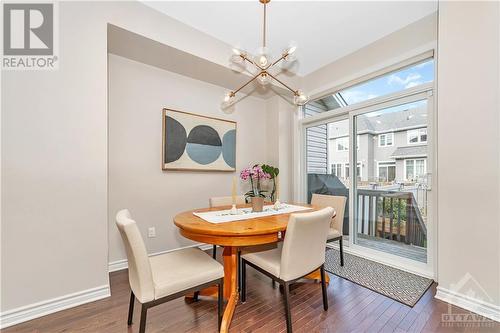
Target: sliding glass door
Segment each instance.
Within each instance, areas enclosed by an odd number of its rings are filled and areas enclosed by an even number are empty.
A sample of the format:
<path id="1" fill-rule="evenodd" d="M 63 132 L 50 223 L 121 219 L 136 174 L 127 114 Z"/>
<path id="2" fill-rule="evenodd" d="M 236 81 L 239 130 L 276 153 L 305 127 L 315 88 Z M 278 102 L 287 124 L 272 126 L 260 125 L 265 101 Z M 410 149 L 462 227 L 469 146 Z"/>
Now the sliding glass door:
<path id="1" fill-rule="evenodd" d="M 428 146 L 428 106 L 427 99 L 417 101 L 371 111 L 359 110 L 353 117 L 354 132 L 359 139 L 359 144 L 353 155 L 354 160 L 361 167 L 355 170 L 357 176 L 353 187 L 355 204 L 353 220 L 355 233 L 354 244 L 364 247 L 396 255 L 423 263 L 427 263 L 427 238 L 428 220 L 427 211 L 430 186 L 427 169 L 429 159 Z"/>
<path id="2" fill-rule="evenodd" d="M 303 118 L 299 121 L 303 146 L 299 155 L 303 156 L 300 168 L 301 176 L 298 200 L 310 201 L 313 193 L 344 196 L 348 198 L 343 227 L 344 243 L 353 253 L 432 276 L 434 267 L 432 254 L 434 250 L 432 216 L 432 184 L 433 154 L 432 143 L 434 62 L 432 58 L 423 58 L 419 61 L 352 86 L 336 91 L 306 104 L 303 109 Z"/>

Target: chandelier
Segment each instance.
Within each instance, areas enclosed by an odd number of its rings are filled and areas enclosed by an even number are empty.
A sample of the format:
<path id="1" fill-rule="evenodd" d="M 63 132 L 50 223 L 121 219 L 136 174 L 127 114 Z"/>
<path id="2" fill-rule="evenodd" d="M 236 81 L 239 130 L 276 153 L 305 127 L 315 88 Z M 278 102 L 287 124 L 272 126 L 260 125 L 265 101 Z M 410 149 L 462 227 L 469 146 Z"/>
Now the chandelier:
<path id="1" fill-rule="evenodd" d="M 267 4 L 272 0 L 259 0 L 259 2 L 263 4 L 263 42 L 256 55 L 252 55 L 241 49 L 237 48 L 233 48 L 233 54 L 231 59 L 234 63 L 241 64 L 251 63 L 257 71 L 256 75 L 236 90 L 231 91 L 225 94 L 222 105 L 225 107 L 232 105 L 235 101 L 236 94 L 249 84 L 255 80 L 264 85 L 268 84 L 271 80 L 274 80 L 283 86 L 293 94 L 293 103 L 298 106 L 302 106 L 308 102 L 309 97 L 300 90 L 293 89 L 283 82 L 270 72 L 270 70 L 275 68 L 275 66 L 281 62 L 293 63 L 296 59 L 294 55 L 297 48 L 294 44 L 284 50 L 279 58 L 274 61 L 271 61 L 271 56 L 266 45 L 266 10 Z"/>

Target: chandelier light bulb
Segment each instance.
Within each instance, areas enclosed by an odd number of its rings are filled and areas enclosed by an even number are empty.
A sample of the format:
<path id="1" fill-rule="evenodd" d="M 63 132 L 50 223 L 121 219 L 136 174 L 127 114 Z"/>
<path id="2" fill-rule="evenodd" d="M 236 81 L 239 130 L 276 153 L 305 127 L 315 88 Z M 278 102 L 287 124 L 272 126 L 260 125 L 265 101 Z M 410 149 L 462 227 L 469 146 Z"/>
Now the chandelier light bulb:
<path id="1" fill-rule="evenodd" d="M 263 85 L 265 85 L 269 83 L 269 76 L 266 72 L 262 72 L 259 76 L 258 79 L 259 83 Z"/>
<path id="2" fill-rule="evenodd" d="M 224 95 L 223 101 L 222 103 L 224 107 L 230 106 L 230 105 L 234 103 L 234 96 L 235 96 L 233 92 L 229 92 Z"/>
<path id="3" fill-rule="evenodd" d="M 292 46 L 287 49 L 287 53 L 288 55 L 292 55 L 297 49 L 297 46 L 294 45 Z"/>
<path id="4" fill-rule="evenodd" d="M 248 54 L 245 51 L 238 47 L 233 47 L 232 49 L 231 62 L 238 64 L 240 64 L 244 63 L 246 55 Z"/>
<path id="5" fill-rule="evenodd" d="M 260 55 L 257 60 L 259 65 L 262 67 L 263 67 L 267 66 L 268 62 L 268 60 L 266 56 L 264 55 Z"/>
<path id="6" fill-rule="evenodd" d="M 258 67 L 265 68 L 269 63 L 269 57 L 270 59 L 269 51 L 267 47 L 264 46 L 259 48 L 258 49 L 255 54 L 256 54 L 254 60 Z"/>
<path id="7" fill-rule="evenodd" d="M 234 47 L 236 48 L 232 48 L 232 50 L 233 54 L 239 56 L 243 54 L 244 54 L 244 52 L 238 48 Z"/>
<path id="8" fill-rule="evenodd" d="M 306 104 L 309 100 L 309 97 L 299 90 L 295 93 L 293 102 L 294 102 L 295 105 L 302 106 Z"/>
<path id="9" fill-rule="evenodd" d="M 236 64 L 241 64 L 245 61 L 244 60 L 240 55 L 233 54 L 231 57 L 231 62 L 235 63 Z"/>
<path id="10" fill-rule="evenodd" d="M 287 62 L 292 62 L 296 60 L 296 55 L 294 54 L 297 49 L 297 47 L 295 43 L 291 43 L 290 45 L 283 53 L 284 58 L 283 59 Z"/>

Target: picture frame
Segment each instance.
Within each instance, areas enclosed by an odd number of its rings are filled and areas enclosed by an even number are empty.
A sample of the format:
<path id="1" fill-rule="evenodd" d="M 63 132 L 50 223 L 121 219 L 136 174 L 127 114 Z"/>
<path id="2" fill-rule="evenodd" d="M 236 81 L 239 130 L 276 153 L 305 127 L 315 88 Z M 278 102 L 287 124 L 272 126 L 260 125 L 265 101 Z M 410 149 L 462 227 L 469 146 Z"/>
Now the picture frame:
<path id="1" fill-rule="evenodd" d="M 210 171 L 228 172 L 232 172 L 236 171 L 236 145 L 237 123 L 234 121 L 166 108 L 162 108 L 162 170 Z"/>

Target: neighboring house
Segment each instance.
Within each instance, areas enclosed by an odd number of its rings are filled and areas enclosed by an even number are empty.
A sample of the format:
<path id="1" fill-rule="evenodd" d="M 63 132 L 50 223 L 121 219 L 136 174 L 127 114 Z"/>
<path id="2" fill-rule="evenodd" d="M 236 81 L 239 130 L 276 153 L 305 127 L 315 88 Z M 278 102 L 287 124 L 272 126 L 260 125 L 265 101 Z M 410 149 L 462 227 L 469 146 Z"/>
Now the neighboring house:
<path id="1" fill-rule="evenodd" d="M 413 182 L 423 182 L 427 171 L 427 112 L 425 107 L 421 107 L 370 116 L 365 115 L 357 117 L 357 171 L 358 179 L 365 182 L 404 183 Z M 330 168 L 329 172 L 344 180 L 350 179 L 349 156 L 348 120 L 328 124 L 328 164 Z"/>

